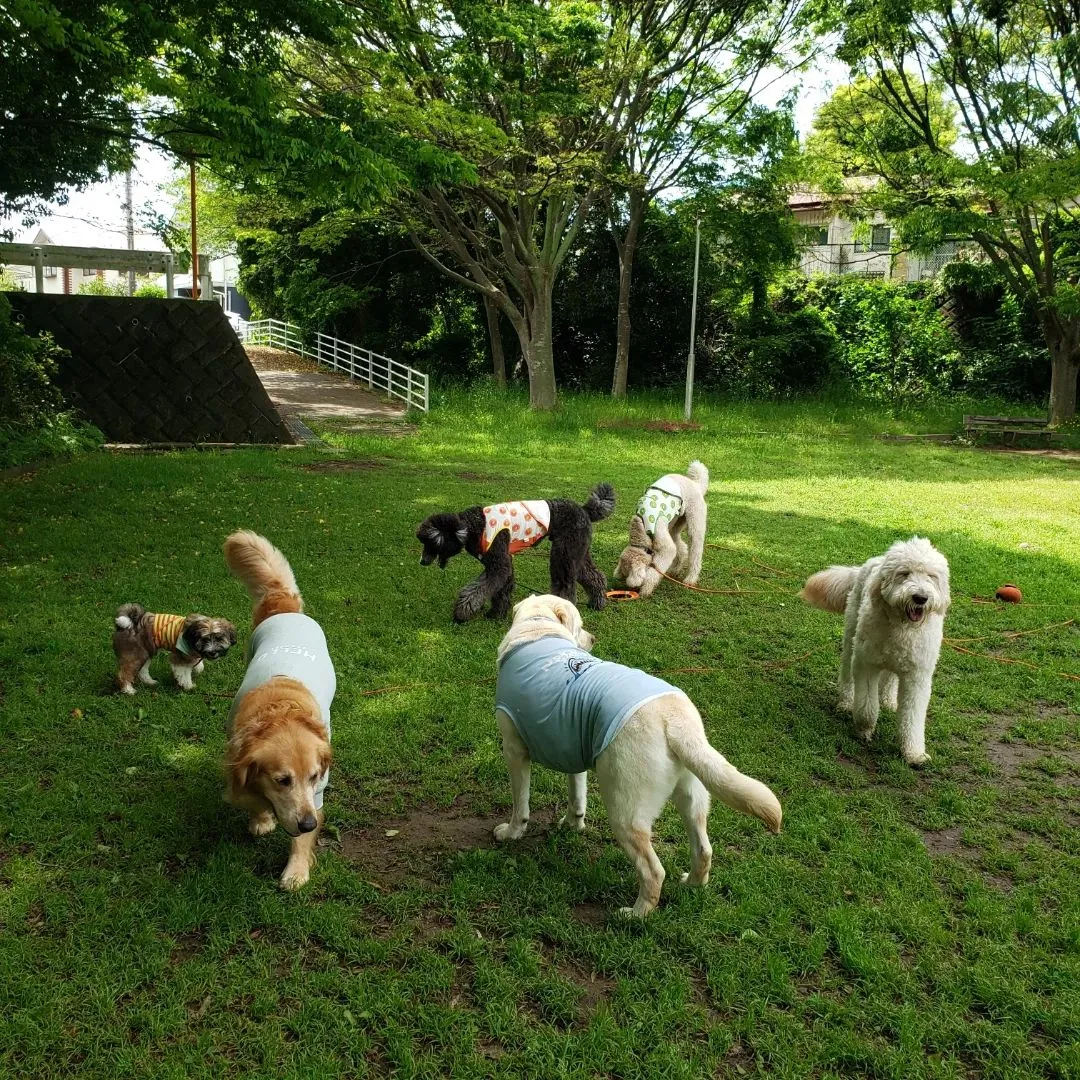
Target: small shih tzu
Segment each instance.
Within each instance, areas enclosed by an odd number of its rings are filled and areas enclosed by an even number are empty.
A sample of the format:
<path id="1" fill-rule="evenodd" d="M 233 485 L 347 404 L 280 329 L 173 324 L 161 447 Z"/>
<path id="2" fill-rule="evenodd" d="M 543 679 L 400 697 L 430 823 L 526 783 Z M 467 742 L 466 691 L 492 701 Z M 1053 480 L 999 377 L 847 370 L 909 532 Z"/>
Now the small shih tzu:
<path id="1" fill-rule="evenodd" d="M 237 640 L 234 625 L 225 619 L 207 617 L 199 614 L 184 616 L 148 612 L 138 603 L 121 605 L 116 615 L 113 645 L 118 664 L 117 677 L 120 693 L 135 694 L 134 682 L 136 677 L 143 685 L 152 686 L 157 683 L 149 674 L 149 662 L 158 651 L 168 651 L 172 672 L 180 690 L 192 690 L 194 674 L 203 671 L 204 661 L 222 657 Z"/>
<path id="2" fill-rule="evenodd" d="M 452 618 L 460 624 L 477 615 L 490 602 L 488 618 L 501 619 L 509 613 L 514 581 L 512 556 L 549 538 L 551 544 L 550 571 L 551 593 L 574 602 L 578 583 L 584 588 L 594 609 L 599 610 L 605 605 L 607 580 L 593 562 L 590 553 L 593 523 L 609 518 L 615 507 L 615 492 L 610 484 L 602 483 L 596 485 L 583 505 L 569 499 L 510 502 L 468 508 L 458 513 L 444 512 L 431 515 L 418 528 L 415 535 L 422 545 L 421 566 L 437 561 L 441 569 L 459 552 L 466 551 L 484 565 L 483 574 L 460 589 Z"/>

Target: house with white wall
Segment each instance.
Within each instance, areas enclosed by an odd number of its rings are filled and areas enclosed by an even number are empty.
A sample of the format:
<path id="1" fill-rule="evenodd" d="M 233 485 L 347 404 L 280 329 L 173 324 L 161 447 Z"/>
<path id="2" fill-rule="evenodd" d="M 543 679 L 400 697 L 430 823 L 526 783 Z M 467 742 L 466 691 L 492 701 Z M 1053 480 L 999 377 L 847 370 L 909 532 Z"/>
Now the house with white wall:
<path id="1" fill-rule="evenodd" d="M 853 274 L 875 279 L 902 281 L 917 281 L 934 277 L 945 264 L 956 257 L 959 246 L 954 242 L 944 244 L 931 255 L 923 256 L 897 249 L 893 229 L 883 214 L 877 213 L 867 222 L 856 223 L 843 215 L 843 205 L 854 200 L 858 190 L 873 186 L 876 177 L 852 178 L 852 194 L 838 197 L 810 190 L 796 191 L 789 196 L 788 205 L 797 222 L 806 228 L 810 241 L 800 256 L 800 268 L 806 275 L 823 274 L 830 275 Z"/>

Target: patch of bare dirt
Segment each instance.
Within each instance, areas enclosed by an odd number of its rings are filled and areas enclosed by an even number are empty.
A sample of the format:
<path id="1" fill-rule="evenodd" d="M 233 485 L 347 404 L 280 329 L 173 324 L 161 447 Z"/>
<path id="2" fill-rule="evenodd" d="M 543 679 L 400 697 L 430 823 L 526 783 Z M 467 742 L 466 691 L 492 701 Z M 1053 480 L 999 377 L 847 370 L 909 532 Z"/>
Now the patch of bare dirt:
<path id="1" fill-rule="evenodd" d="M 606 910 L 602 905 L 590 902 L 582 902 L 572 907 L 572 915 L 580 922 L 589 926 L 599 927 L 605 925 L 607 918 Z"/>
<path id="2" fill-rule="evenodd" d="M 206 939 L 205 931 L 198 929 L 193 931 L 178 934 L 174 936 L 174 944 L 170 954 L 170 964 L 181 963 L 199 954 L 204 947 Z"/>
<path id="3" fill-rule="evenodd" d="M 480 1056 L 492 1061 L 496 1061 L 502 1058 L 507 1052 L 502 1043 L 495 1039 L 485 1036 L 480 1036 L 477 1040 L 477 1051 Z"/>
<path id="4" fill-rule="evenodd" d="M 372 471 L 386 468 L 389 463 L 375 459 L 331 459 L 329 460 L 314 462 L 299 467 L 305 471 L 313 473 L 325 473 L 359 471 Z"/>
<path id="5" fill-rule="evenodd" d="M 942 830 L 926 831 L 922 832 L 922 840 L 929 854 L 933 857 L 950 856 L 961 860 L 973 866 L 988 884 L 1002 892 L 1010 892 L 1015 885 L 1009 878 L 978 868 L 979 850 L 964 845 L 961 839 L 961 828 L 951 827 Z"/>
<path id="6" fill-rule="evenodd" d="M 442 866 L 448 857 L 459 852 L 497 847 L 493 834 L 494 825 L 505 819 L 505 813 L 476 815 L 457 805 L 446 808 L 418 807 L 406 817 L 393 818 L 344 835 L 342 841 L 342 854 L 356 863 L 361 876 L 383 884 L 398 884 L 410 878 L 432 882 L 440 879 Z M 543 827 L 553 820 L 553 811 L 533 813 L 525 839 L 508 846 L 508 850 L 519 851 L 531 842 L 533 846 L 548 831 Z"/>
<path id="7" fill-rule="evenodd" d="M 1068 762 L 1073 773 L 1080 774 L 1080 750 L 1060 747 L 1051 747 L 1019 740 L 1008 737 L 1014 718 L 1002 718 L 987 728 L 986 756 L 999 771 L 1007 785 L 1015 782 L 1021 769 L 1034 764 L 1045 758 L 1057 758 Z M 1058 718 L 1071 712 L 1067 707 L 1049 705 L 1041 702 L 1038 713 L 1040 719 Z M 1059 776 L 1055 778 L 1058 783 L 1073 784 L 1080 782 L 1080 776 L 1066 777 Z"/>
<path id="8" fill-rule="evenodd" d="M 727 1075 L 734 1076 L 749 1076 L 756 1072 L 756 1060 L 754 1054 L 740 1042 L 736 1040 L 729 1049 L 725 1057 L 725 1064 L 730 1071 Z"/>
<path id="9" fill-rule="evenodd" d="M 961 830 L 958 826 L 940 830 L 922 832 L 922 838 L 928 852 L 933 856 L 949 855 L 959 857 L 968 857 L 970 849 L 965 848 L 961 840 Z"/>
<path id="10" fill-rule="evenodd" d="M 596 426 L 603 429 L 615 429 L 642 430 L 652 432 L 669 433 L 696 432 L 701 430 L 701 424 L 691 421 L 657 420 L 646 421 L 624 418 L 599 421 Z"/>
<path id="11" fill-rule="evenodd" d="M 255 369 L 303 372 L 319 372 L 319 365 L 314 361 L 303 357 L 293 352 L 262 346 L 246 345 L 245 350 Z"/>
<path id="12" fill-rule="evenodd" d="M 600 1004 L 609 1001 L 616 986 L 615 980 L 571 961 L 558 964 L 558 969 L 562 975 L 583 989 L 583 994 L 578 1003 L 583 1019 L 589 1017 Z"/>

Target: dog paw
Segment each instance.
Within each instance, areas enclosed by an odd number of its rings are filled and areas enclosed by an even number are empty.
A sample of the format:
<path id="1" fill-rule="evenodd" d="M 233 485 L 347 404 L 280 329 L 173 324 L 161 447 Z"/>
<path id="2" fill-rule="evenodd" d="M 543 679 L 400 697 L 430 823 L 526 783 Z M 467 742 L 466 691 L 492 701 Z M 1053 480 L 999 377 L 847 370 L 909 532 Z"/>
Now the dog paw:
<path id="1" fill-rule="evenodd" d="M 558 826 L 576 832 L 583 832 L 585 829 L 585 815 L 578 816 L 576 815 L 565 814 L 559 819 Z"/>
<path id="2" fill-rule="evenodd" d="M 274 831 L 276 827 L 276 820 L 272 814 L 265 814 L 258 816 L 254 816 L 249 819 L 248 830 L 251 835 L 256 837 L 267 835 Z"/>
<path id="3" fill-rule="evenodd" d="M 521 838 L 524 834 L 526 830 L 526 826 L 515 826 L 511 823 L 503 823 L 496 826 L 493 832 L 495 840 L 500 842 L 508 840 L 515 840 Z"/>
<path id="4" fill-rule="evenodd" d="M 300 889 L 308 882 L 310 874 L 309 868 L 302 866 L 295 867 L 288 865 L 279 880 L 279 885 L 282 890 L 293 891 Z"/>
<path id="5" fill-rule="evenodd" d="M 119 692 L 128 695 L 134 695 L 136 692 L 134 685 L 126 684 L 119 687 Z"/>
<path id="6" fill-rule="evenodd" d="M 601 610 L 606 606 L 607 600 L 606 594 L 602 593 L 591 598 L 589 602 L 590 608 L 597 611 Z"/>
<path id="7" fill-rule="evenodd" d="M 702 887 L 708 884 L 708 874 L 699 877 L 690 872 L 685 872 L 680 875 L 679 883 L 683 886 L 688 887 Z"/>
<path id="8" fill-rule="evenodd" d="M 926 764 L 930 762 L 931 758 L 929 754 L 924 751 L 922 752 L 909 755 L 905 754 L 904 759 L 907 764 L 913 767 L 918 767 Z"/>
<path id="9" fill-rule="evenodd" d="M 643 920 L 648 913 L 647 911 L 639 911 L 636 906 L 620 907 L 616 913 L 620 918 L 628 920 Z"/>

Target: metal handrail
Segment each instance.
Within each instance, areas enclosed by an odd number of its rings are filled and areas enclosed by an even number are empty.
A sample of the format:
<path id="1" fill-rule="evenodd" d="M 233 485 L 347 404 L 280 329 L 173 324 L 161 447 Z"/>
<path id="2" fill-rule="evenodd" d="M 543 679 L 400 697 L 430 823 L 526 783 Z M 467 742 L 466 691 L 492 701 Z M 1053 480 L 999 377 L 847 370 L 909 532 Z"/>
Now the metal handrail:
<path id="1" fill-rule="evenodd" d="M 425 412 L 429 411 L 429 376 L 389 357 L 320 332 L 309 335 L 293 324 L 278 319 L 263 319 L 250 321 L 239 320 L 238 335 L 244 344 L 264 345 L 289 351 L 346 374 L 365 383 L 370 390 L 382 390 L 389 396 L 405 401 L 408 406 Z"/>

